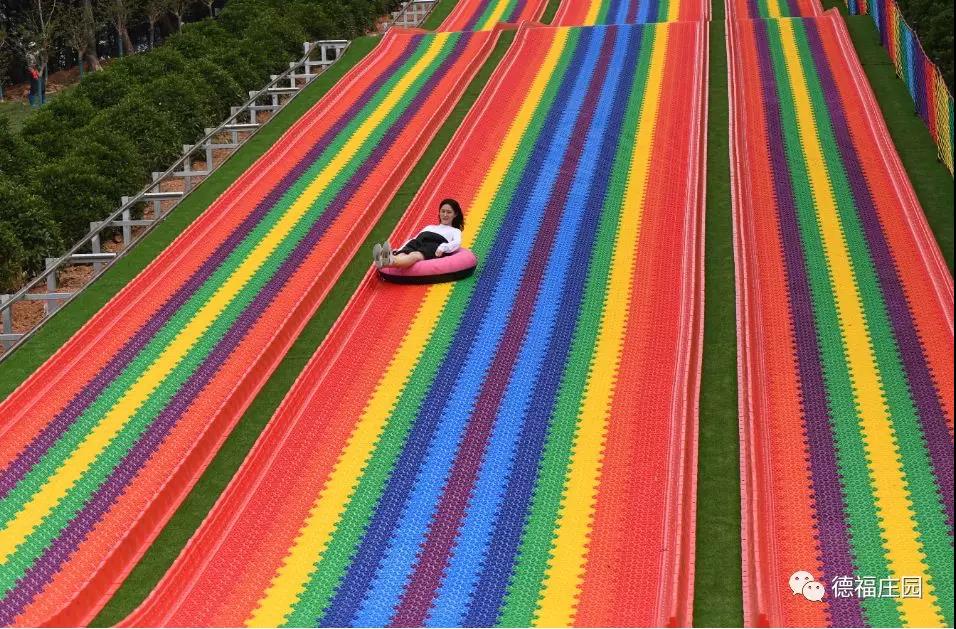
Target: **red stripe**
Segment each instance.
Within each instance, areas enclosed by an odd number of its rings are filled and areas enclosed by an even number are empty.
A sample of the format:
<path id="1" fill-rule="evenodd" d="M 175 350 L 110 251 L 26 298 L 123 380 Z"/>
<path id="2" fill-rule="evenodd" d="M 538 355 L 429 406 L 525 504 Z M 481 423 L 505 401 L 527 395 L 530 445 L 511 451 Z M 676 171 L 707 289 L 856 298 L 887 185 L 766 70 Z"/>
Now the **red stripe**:
<path id="1" fill-rule="evenodd" d="M 360 417 L 383 371 L 403 339 L 427 293 L 426 287 L 385 285 L 370 272 L 305 370 L 232 482 L 191 543 L 141 609 L 123 623 L 141 626 L 241 626 L 255 607 L 291 547 L 302 524 L 354 426 L 354 419 Z M 449 195 L 459 199 L 467 214 L 495 152 L 515 116 L 518 107 L 534 76 L 535 63 L 527 62 L 529 54 L 545 55 L 548 41 L 537 48 L 522 47 L 514 83 L 501 84 L 506 63 L 500 64 L 487 89 L 472 108 L 395 231 L 394 243 L 432 219 L 439 200 Z M 492 102 L 493 116 L 475 132 L 475 123 L 496 92 L 505 97 Z M 490 33 L 486 36 L 492 44 L 496 38 Z"/>
<path id="2" fill-rule="evenodd" d="M 693 537 L 693 521 L 676 516 L 679 502 L 692 496 L 696 426 L 696 363 L 690 358 L 699 353 L 698 315 L 699 241 L 694 233 L 704 202 L 698 191 L 701 173 L 703 126 L 690 130 L 705 113 L 697 111 L 706 80 L 703 74 L 696 83 L 684 70 L 688 67 L 705 68 L 703 26 L 691 23 L 668 24 L 669 38 L 658 119 L 641 123 L 654 126 L 653 149 L 644 210 L 637 243 L 618 243 L 622 247 L 637 247 L 631 301 L 611 411 L 585 575 L 575 626 L 659 626 L 672 621 L 685 626 L 691 622 L 693 543 L 686 547 L 683 527 L 688 526 Z M 680 547 L 687 551 L 674 563 L 666 562 L 667 555 Z M 668 492 L 677 487 L 669 482 L 685 484 L 682 492 Z M 654 185 L 654 182 L 672 181 L 675 185 Z M 664 591 L 671 600 L 659 598 Z"/>

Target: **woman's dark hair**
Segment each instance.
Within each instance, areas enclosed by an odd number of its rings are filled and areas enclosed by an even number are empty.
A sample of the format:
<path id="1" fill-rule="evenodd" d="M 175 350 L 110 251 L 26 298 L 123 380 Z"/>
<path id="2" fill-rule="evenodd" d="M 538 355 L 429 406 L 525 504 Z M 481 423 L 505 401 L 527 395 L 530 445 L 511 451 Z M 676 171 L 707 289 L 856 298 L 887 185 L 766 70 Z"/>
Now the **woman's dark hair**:
<path id="1" fill-rule="evenodd" d="M 455 199 L 448 198 L 441 201 L 439 205 L 439 210 L 446 204 L 450 206 L 455 212 L 455 216 L 452 222 L 452 226 L 462 231 L 464 227 L 464 217 L 463 212 L 459 204 Z"/>

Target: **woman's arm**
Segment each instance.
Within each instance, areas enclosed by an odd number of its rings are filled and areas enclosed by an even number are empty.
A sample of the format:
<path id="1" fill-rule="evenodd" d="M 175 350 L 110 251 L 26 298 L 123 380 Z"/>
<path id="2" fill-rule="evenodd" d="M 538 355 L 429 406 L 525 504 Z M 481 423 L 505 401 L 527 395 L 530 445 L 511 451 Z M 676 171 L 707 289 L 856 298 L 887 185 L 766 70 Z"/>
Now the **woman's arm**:
<path id="1" fill-rule="evenodd" d="M 447 234 L 443 234 L 448 242 L 442 244 L 437 248 L 437 252 L 443 255 L 452 253 L 458 250 L 461 244 L 461 230 L 454 228 L 450 228 Z"/>

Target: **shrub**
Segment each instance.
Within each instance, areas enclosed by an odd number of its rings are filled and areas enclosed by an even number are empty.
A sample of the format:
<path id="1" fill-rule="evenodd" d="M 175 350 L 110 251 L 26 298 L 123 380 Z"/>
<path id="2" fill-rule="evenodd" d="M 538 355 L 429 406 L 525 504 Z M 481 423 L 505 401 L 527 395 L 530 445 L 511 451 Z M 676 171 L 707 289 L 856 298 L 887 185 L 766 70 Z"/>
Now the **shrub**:
<path id="1" fill-rule="evenodd" d="M 283 67 L 290 60 L 302 55 L 302 44 L 308 37 L 304 30 L 292 21 L 274 14 L 270 14 L 257 21 L 247 29 L 241 48 L 246 51 L 249 56 L 250 60 L 260 59 L 271 72 Z"/>
<path id="2" fill-rule="evenodd" d="M 5 117 L 0 117 L 0 180 L 5 176 L 15 179 L 20 179 L 28 177 L 28 173 L 38 164 L 40 157 L 39 152 L 31 145 L 24 141 L 20 135 L 13 132 L 9 129 L 9 122 Z"/>
<path id="3" fill-rule="evenodd" d="M 184 25 L 181 32 L 172 36 L 166 40 L 163 47 L 170 47 L 181 53 L 186 59 L 191 60 L 206 58 L 213 60 L 236 44 L 236 38 L 214 21 L 208 19 L 200 22 Z"/>
<path id="4" fill-rule="evenodd" d="M 21 130 L 21 136 L 48 157 L 54 158 L 62 156 L 71 148 L 75 131 L 89 123 L 97 112 L 88 99 L 74 91 L 68 91 L 58 96 L 32 116 L 27 117 Z"/>
<path id="5" fill-rule="evenodd" d="M 51 216 L 59 223 L 62 235 L 70 242 L 77 240 L 90 230 L 90 222 L 101 220 L 115 208 L 119 201 L 112 193 L 111 182 L 104 176 L 96 172 L 90 164 L 77 157 L 69 157 L 38 168 L 34 191 L 45 200 L 49 207 Z"/>
<path id="6" fill-rule="evenodd" d="M 27 186 L 0 180 L 0 223 L 9 226 L 18 245 L 12 249 L 11 260 L 0 264 L 7 267 L 0 274 L 6 273 L 9 280 L 10 269 L 18 268 L 20 272 L 39 273 L 45 266 L 45 258 L 58 255 L 62 249 L 62 241 L 57 223 L 44 200 L 31 192 Z M 0 250 L 6 249 L 0 245 Z"/>
<path id="7" fill-rule="evenodd" d="M 196 59 L 190 63 L 190 68 L 197 77 L 201 78 L 208 88 L 210 101 L 214 109 L 211 124 L 219 122 L 228 116 L 230 106 L 239 104 L 245 100 L 242 88 L 230 74 L 217 64 L 207 59 Z"/>
<path id="8" fill-rule="evenodd" d="M 163 46 L 147 53 L 133 55 L 125 57 L 114 63 L 126 71 L 132 80 L 137 84 L 142 85 L 163 77 L 170 76 L 183 72 L 187 65 L 187 60 L 180 52 L 172 48 Z"/>
<path id="9" fill-rule="evenodd" d="M 220 14 L 217 21 L 222 28 L 236 36 L 245 37 L 245 32 L 249 27 L 269 14 L 275 14 L 277 7 L 275 3 L 268 0 L 231 0 Z"/>
<path id="10" fill-rule="evenodd" d="M 237 48 L 233 48 L 222 56 L 220 60 L 220 64 L 230 75 L 242 89 L 243 92 L 241 101 L 246 101 L 246 93 L 251 90 L 262 87 L 265 76 L 260 73 L 249 61 L 246 57 L 244 52 Z"/>
<path id="11" fill-rule="evenodd" d="M 24 254 L 22 246 L 18 239 L 14 228 L 4 221 L 0 221 L 0 293 L 13 293 L 21 286 L 24 274 L 23 262 Z"/>
<path id="12" fill-rule="evenodd" d="M 133 142 L 140 157 L 140 162 L 147 172 L 165 169 L 181 152 L 181 143 L 180 134 L 171 115 L 157 107 L 152 100 L 147 98 L 138 90 L 129 94 L 118 104 L 99 113 L 90 126 L 98 132 L 101 129 L 113 130 Z"/>
<path id="13" fill-rule="evenodd" d="M 86 97 L 96 109 L 100 110 L 117 104 L 137 85 L 125 66 L 118 63 L 113 63 L 104 70 L 86 75 L 75 90 Z"/>
<path id="14" fill-rule="evenodd" d="M 151 103 L 170 118 L 178 132 L 178 144 L 193 141 L 198 137 L 204 125 L 210 122 L 214 116 L 214 106 L 202 91 L 203 84 L 196 80 L 191 80 L 182 74 L 163 77 L 147 84 L 132 94 L 129 98 L 139 98 Z"/>
<path id="15" fill-rule="evenodd" d="M 145 167 L 133 141 L 113 129 L 97 125 L 91 125 L 80 132 L 75 146 L 68 155 L 69 158 L 81 160 L 91 165 L 110 182 L 109 196 L 119 202 L 120 197 L 141 187 L 146 182 Z"/>

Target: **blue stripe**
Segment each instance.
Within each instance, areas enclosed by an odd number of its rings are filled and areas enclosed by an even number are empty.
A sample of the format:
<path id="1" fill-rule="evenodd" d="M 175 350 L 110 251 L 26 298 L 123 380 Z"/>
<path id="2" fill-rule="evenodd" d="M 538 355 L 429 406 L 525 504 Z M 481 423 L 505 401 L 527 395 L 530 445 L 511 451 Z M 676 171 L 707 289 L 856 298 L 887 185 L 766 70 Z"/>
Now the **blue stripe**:
<path id="1" fill-rule="evenodd" d="M 495 429 L 453 557 L 436 600 L 435 612 L 428 622 L 429 626 L 485 626 L 494 624 L 515 556 L 499 546 L 488 552 L 492 534 L 505 521 L 516 522 L 519 533 L 529 503 L 535 471 L 565 364 L 584 290 L 588 267 L 584 262 L 593 245 L 610 175 L 607 169 L 614 157 L 626 100 L 619 99 L 623 70 L 633 68 L 639 36 L 628 37 L 636 29 L 626 29 L 622 34 L 616 27 L 613 31 L 620 34 L 587 139 L 568 197 L 561 202 L 567 209 L 545 277 L 525 343 L 496 420 Z M 487 587 L 470 596 L 480 576 L 497 575 L 502 586 L 493 597 Z M 514 491 L 519 484 L 527 485 L 527 492 Z M 511 470 L 517 459 L 519 469 Z M 505 495 L 508 505 L 501 505 Z"/>
<path id="2" fill-rule="evenodd" d="M 534 209 L 526 213 L 524 223 L 518 226 L 519 239 L 505 264 L 505 271 L 491 301 L 495 304 L 482 324 L 473 354 L 457 378 L 458 382 L 455 393 L 447 399 L 436 398 L 426 401 L 424 416 L 428 414 L 430 408 L 445 406 L 437 434 L 413 491 L 404 516 L 399 520 L 395 534 L 382 562 L 382 568 L 372 588 L 376 595 L 367 601 L 357 619 L 358 624 L 375 626 L 387 623 L 393 612 L 393 599 L 397 603 L 415 564 L 415 558 L 431 521 L 444 485 L 457 454 L 457 448 L 450 448 L 448 444 L 459 444 L 495 353 L 487 350 L 497 346 L 510 318 L 526 264 L 532 253 L 533 234 L 539 229 L 566 152 L 575 121 L 580 114 L 582 102 L 593 75 L 585 69 L 593 67 L 603 44 L 603 28 L 599 34 L 593 37 L 581 68 L 577 70 L 577 82 L 568 101 L 557 100 L 558 107 L 563 107 L 562 118 L 530 195 L 517 195 L 518 202 L 530 204 Z"/>
<path id="3" fill-rule="evenodd" d="M 444 404 L 455 401 L 459 407 L 467 399 L 473 399 L 474 393 L 467 395 L 468 387 L 476 391 L 501 331 L 488 328 L 491 323 L 507 314 L 515 294 L 508 289 L 516 285 L 527 256 L 527 243 L 540 221 L 540 214 L 547 191 L 532 194 L 541 188 L 541 182 L 550 185 L 551 179 L 541 177 L 536 185 L 537 168 L 528 168 L 515 195 L 516 202 L 509 205 L 503 225 L 520 225 L 519 229 L 503 229 L 477 279 L 477 284 L 451 347 L 436 376 L 391 477 L 366 534 L 340 588 L 321 621 L 322 626 L 343 626 L 358 623 L 353 621 L 382 564 L 381 559 L 392 542 L 392 535 L 399 519 L 403 517 L 423 459 L 432 460 L 450 445 L 457 443 L 461 428 L 454 430 L 450 424 L 461 423 L 461 416 L 451 416 Z M 570 103 L 566 108 L 554 108 L 543 132 L 544 137 L 555 135 L 554 125 L 569 128 L 575 109 Z M 580 68 L 588 66 L 579 59 L 592 36 L 592 29 L 583 32 L 571 65 L 573 77 L 586 78 Z M 385 606 L 390 617 L 406 578 L 402 577 L 389 598 L 376 588 L 374 598 Z M 557 102 L 568 102 L 571 81 L 562 84 Z M 383 621 L 362 623 L 374 626 L 388 624 L 387 616 Z M 416 546 L 404 552 L 414 557 Z M 495 203 L 510 203 L 508 199 L 499 199 Z M 537 163 L 541 162 L 542 156 L 536 152 Z M 426 526 L 430 512 L 424 516 Z"/>
<path id="4" fill-rule="evenodd" d="M 610 23 L 615 24 L 626 24 L 628 8 L 631 0 L 618 0 L 615 11 L 611 20 Z"/>
<path id="5" fill-rule="evenodd" d="M 659 0 L 639 0 L 640 3 L 638 8 L 637 23 L 642 24 L 648 23 L 651 19 L 651 8 L 657 6 Z"/>

